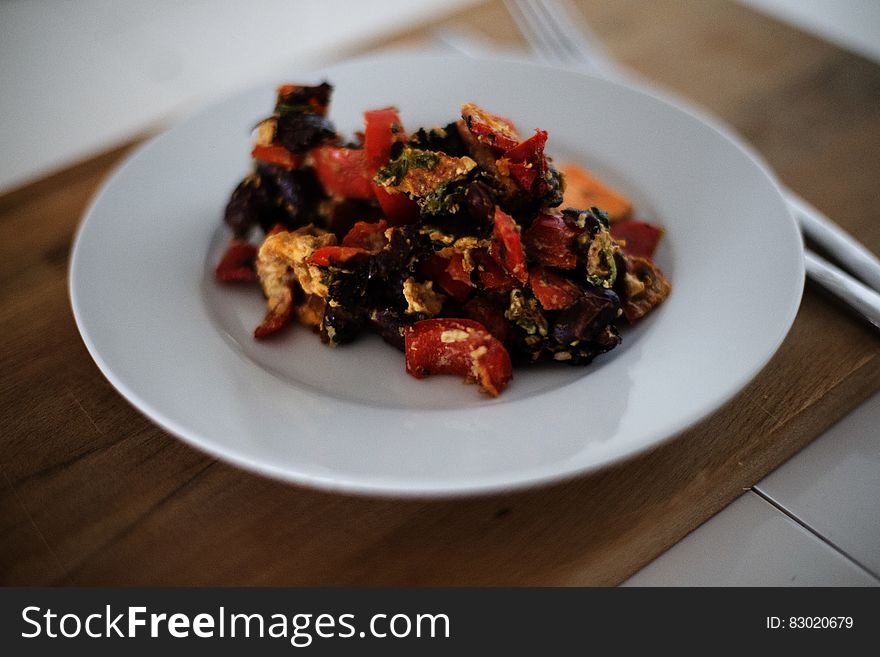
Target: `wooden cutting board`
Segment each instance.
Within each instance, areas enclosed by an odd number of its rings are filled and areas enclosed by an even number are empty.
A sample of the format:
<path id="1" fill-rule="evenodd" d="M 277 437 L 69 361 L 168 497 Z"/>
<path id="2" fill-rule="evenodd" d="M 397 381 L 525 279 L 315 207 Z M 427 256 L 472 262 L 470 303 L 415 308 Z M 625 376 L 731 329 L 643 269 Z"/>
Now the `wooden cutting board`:
<path id="1" fill-rule="evenodd" d="M 72 235 L 86 203 L 130 144 L 0 197 L 0 402 L 0 584 L 384 584 L 516 584 L 573 585 L 618 583 L 713 515 L 880 387 L 880 336 L 808 284 L 796 324 L 775 358 L 743 392 L 710 419 L 653 452 L 603 472 L 544 489 L 481 498 L 434 502 L 355 498 L 300 489 L 245 473 L 181 444 L 134 411 L 102 377 L 88 355 L 74 326 L 67 294 L 67 264 Z M 782 180 L 878 252 L 880 243 L 876 188 L 880 166 L 880 67 L 725 0 L 681 1 L 588 0 L 579 7 L 614 56 L 646 77 L 695 101 L 727 120 L 765 156 Z M 515 46 L 522 42 L 499 2 L 491 2 L 447 18 L 446 25 L 471 29 L 497 44 Z M 393 44 L 420 44 L 430 37 L 427 29 L 395 37 Z"/>

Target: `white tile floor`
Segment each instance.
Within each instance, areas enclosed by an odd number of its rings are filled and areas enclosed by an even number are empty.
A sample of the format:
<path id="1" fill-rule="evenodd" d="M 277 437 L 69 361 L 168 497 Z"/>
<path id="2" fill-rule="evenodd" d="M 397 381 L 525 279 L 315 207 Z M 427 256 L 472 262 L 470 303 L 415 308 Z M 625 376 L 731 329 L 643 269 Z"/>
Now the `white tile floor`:
<path id="1" fill-rule="evenodd" d="M 879 582 L 874 577 L 755 493 L 749 491 L 671 549 L 625 582 L 623 586 L 876 586 Z"/>
<path id="2" fill-rule="evenodd" d="M 754 487 L 763 495 L 809 526 L 829 542 L 880 578 L 880 393 L 833 427 L 828 432 Z"/>
<path id="3" fill-rule="evenodd" d="M 784 585 L 880 585 L 880 460 L 880 397 L 880 392 L 755 486 L 756 492 L 748 492 L 627 581 L 626 585 Z"/>

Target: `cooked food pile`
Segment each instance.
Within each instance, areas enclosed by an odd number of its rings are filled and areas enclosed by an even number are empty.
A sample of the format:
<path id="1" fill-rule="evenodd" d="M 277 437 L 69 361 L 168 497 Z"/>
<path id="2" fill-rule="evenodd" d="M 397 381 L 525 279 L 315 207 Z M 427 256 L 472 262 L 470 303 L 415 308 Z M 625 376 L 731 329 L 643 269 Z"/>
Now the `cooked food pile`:
<path id="1" fill-rule="evenodd" d="M 458 374 L 494 397 L 502 392 L 512 377 L 512 364 L 549 360 L 583 366 L 620 343 L 618 323 L 638 320 L 669 296 L 670 284 L 651 259 L 662 232 L 659 227 L 632 218 L 632 203 L 577 166 L 555 168 L 544 152 L 548 132 L 538 129 L 523 137 L 511 121 L 469 102 L 462 106 L 460 118 L 442 127 L 406 132 L 395 107 L 365 111 L 363 132 L 346 142 L 327 117 L 332 87 L 326 82 L 318 86 L 282 85 L 272 115 L 257 124 L 253 170 L 236 188 L 226 208 L 225 221 L 235 234 L 215 270 L 221 282 L 259 282 L 267 301 L 266 315 L 253 334 L 260 340 L 284 330 L 294 320 L 315 330 L 328 346 L 343 345 L 369 329 L 405 353 L 406 370 L 417 379 L 430 374 Z"/>

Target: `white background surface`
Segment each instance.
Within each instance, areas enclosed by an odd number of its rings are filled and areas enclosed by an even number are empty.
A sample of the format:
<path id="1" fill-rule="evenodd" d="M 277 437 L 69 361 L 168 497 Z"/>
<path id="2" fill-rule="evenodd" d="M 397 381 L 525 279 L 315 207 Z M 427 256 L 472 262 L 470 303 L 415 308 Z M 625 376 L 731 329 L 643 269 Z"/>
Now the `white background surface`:
<path id="1" fill-rule="evenodd" d="M 123 141 L 144 130 L 164 124 L 206 102 L 260 82 L 285 78 L 289 72 L 340 59 L 355 45 L 450 12 L 475 0 L 323 0 L 316 2 L 277 0 L 75 0 L 4 0 L 0 10 L 0 192 Z"/>
<path id="2" fill-rule="evenodd" d="M 113 145 L 138 132 L 167 122 L 205 101 L 261 79 L 276 79 L 292 68 L 344 57 L 347 47 L 405 23 L 422 22 L 471 0 L 364 0 L 359 2 L 259 0 L 249 2 L 148 0 L 4 0 L 0 12 L 0 193 Z M 630 584 L 744 584 L 756 582 L 781 584 L 814 583 L 841 584 L 864 580 L 866 569 L 880 575 L 880 394 L 755 487 L 760 494 L 749 492 L 632 579 Z M 876 0 L 740 0 L 880 62 L 880 2 Z"/>

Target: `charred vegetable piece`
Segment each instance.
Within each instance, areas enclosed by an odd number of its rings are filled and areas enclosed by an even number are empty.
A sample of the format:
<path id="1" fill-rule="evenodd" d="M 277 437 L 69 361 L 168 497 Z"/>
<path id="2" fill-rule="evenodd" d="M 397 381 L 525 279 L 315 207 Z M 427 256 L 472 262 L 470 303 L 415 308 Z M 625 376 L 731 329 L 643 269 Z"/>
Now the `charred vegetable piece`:
<path id="1" fill-rule="evenodd" d="M 364 150 L 332 146 L 322 146 L 311 151 L 317 176 L 327 194 L 331 196 L 360 199 L 370 199 L 374 198 L 370 177 L 367 172 L 366 157 Z"/>
<path id="2" fill-rule="evenodd" d="M 622 220 L 611 225 L 611 235 L 621 244 L 621 248 L 627 255 L 637 257 L 652 258 L 663 232 L 662 228 L 653 224 L 636 220 Z"/>
<path id="3" fill-rule="evenodd" d="M 275 109 L 277 117 L 274 141 L 294 154 L 301 154 L 322 143 L 336 139 L 336 132 L 333 125 L 325 116 L 332 88 L 329 84 L 324 83 L 315 87 L 296 85 L 284 85 L 279 88 L 278 98 Z"/>
<path id="4" fill-rule="evenodd" d="M 493 232 L 493 239 L 490 249 L 490 254 L 508 273 L 524 285 L 528 280 L 528 272 L 525 261 L 525 256 L 520 238 L 518 227 L 513 218 L 498 207 L 496 207 L 494 215 Z"/>
<path id="5" fill-rule="evenodd" d="M 569 307 L 583 295 L 583 291 L 573 282 L 540 265 L 534 265 L 529 270 L 529 280 L 531 288 L 535 296 L 545 310 L 559 310 Z"/>
<path id="6" fill-rule="evenodd" d="M 258 280 L 255 268 L 255 262 L 257 254 L 257 247 L 243 240 L 232 239 L 217 266 L 215 270 L 215 276 L 218 281 L 225 282 L 250 282 Z"/>
<path id="7" fill-rule="evenodd" d="M 462 106 L 461 116 L 467 128 L 477 141 L 501 153 L 505 153 L 516 147 L 520 140 L 513 122 L 506 118 L 492 114 L 473 103 L 467 103 Z"/>
<path id="8" fill-rule="evenodd" d="M 632 205 L 629 200 L 599 180 L 583 168 L 571 164 L 560 167 L 565 180 L 565 189 L 563 205 L 567 207 L 587 208 L 595 206 L 607 212 L 609 218 L 612 223 L 628 218 L 632 211 Z"/>
<path id="9" fill-rule="evenodd" d="M 403 226 L 388 229 L 389 242 L 372 260 L 369 275 L 369 284 L 367 292 L 368 302 L 372 307 L 393 307 L 402 311 L 408 306 L 403 294 L 403 285 L 405 280 L 415 274 L 420 261 L 430 256 L 434 251 L 430 239 L 415 226 Z"/>
<path id="10" fill-rule="evenodd" d="M 328 107 L 333 87 L 325 81 L 316 86 L 310 86 L 295 84 L 288 84 L 280 85 L 277 90 L 277 97 L 275 112 L 280 114 L 291 113 L 311 113 L 324 116 Z"/>
<path id="11" fill-rule="evenodd" d="M 652 261 L 646 258 L 636 257 L 628 257 L 626 261 L 627 269 L 623 279 L 623 292 L 622 309 L 627 320 L 632 322 L 642 317 L 667 298 L 671 290 L 670 283 Z"/>
<path id="12" fill-rule="evenodd" d="M 464 319 L 430 319 L 417 322 L 405 329 L 406 371 L 417 379 L 434 374 L 449 374 L 463 376 L 467 382 L 477 382 L 483 391 L 492 396 L 497 396 L 503 391 L 512 377 L 512 364 L 508 353 L 501 342 L 476 321 Z"/>
<path id="13" fill-rule="evenodd" d="M 468 154 L 467 148 L 458 132 L 455 121 L 441 128 L 433 128 L 429 130 L 421 128 L 408 139 L 408 145 L 418 149 L 442 152 L 450 156 L 461 157 Z"/>

